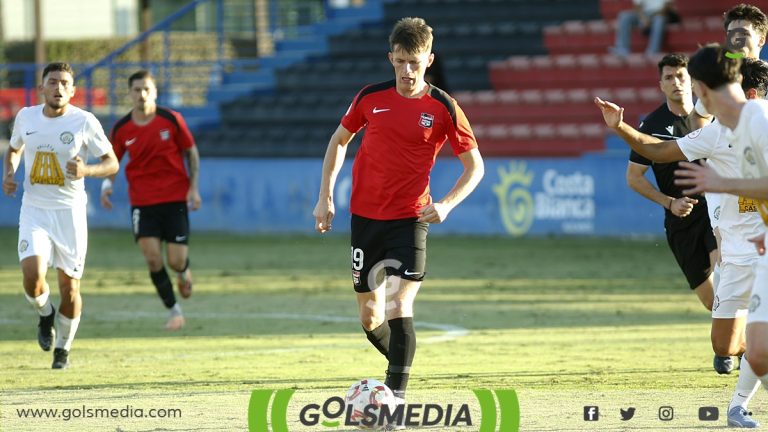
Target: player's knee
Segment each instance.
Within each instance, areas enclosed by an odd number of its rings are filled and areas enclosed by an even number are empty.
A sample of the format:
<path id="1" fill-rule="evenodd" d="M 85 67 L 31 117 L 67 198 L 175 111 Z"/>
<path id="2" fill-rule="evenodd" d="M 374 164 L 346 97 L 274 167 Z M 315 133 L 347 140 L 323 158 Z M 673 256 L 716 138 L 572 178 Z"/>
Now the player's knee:
<path id="1" fill-rule="evenodd" d="M 151 254 L 153 255 L 145 255 L 145 260 L 150 271 L 155 272 L 160 271 L 164 267 L 164 263 L 162 257 L 163 256 Z"/>
<path id="2" fill-rule="evenodd" d="M 74 303 L 80 295 L 80 280 L 73 279 L 65 283 L 60 286 L 62 301 L 68 303 Z"/>
<path id="3" fill-rule="evenodd" d="M 757 376 L 763 376 L 768 374 L 768 345 L 764 344 L 754 344 L 754 346 L 750 346 L 749 350 L 746 354 L 749 365 Z"/>
<path id="4" fill-rule="evenodd" d="M 169 258 L 168 263 L 169 267 L 176 272 L 182 272 L 187 269 L 186 268 L 186 259 L 173 258 Z"/>
<path id="5" fill-rule="evenodd" d="M 45 280 L 41 276 L 39 272 L 35 271 L 29 272 L 24 272 L 23 277 L 23 284 L 24 288 L 27 293 L 41 293 L 45 284 Z"/>
<path id="6" fill-rule="evenodd" d="M 384 323 L 385 317 L 375 313 L 374 314 L 372 310 L 368 312 L 363 311 L 360 315 L 361 324 L 366 330 L 371 331 L 377 328 Z"/>

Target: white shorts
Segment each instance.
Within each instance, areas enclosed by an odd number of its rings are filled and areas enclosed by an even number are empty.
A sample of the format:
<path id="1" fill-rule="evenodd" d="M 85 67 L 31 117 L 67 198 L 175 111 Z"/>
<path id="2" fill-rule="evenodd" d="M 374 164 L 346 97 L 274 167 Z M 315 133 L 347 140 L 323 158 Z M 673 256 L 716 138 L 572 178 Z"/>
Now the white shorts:
<path id="1" fill-rule="evenodd" d="M 39 256 L 51 266 L 61 270 L 73 279 L 81 279 L 84 268 L 84 263 L 87 250 L 87 223 L 86 210 L 84 206 L 70 209 L 43 209 L 28 205 L 22 205 L 20 213 L 18 249 L 20 261 L 31 256 Z"/>
<path id="2" fill-rule="evenodd" d="M 748 313 L 748 309 L 752 288 L 755 278 L 755 269 L 756 263 L 744 265 L 740 265 L 727 262 L 720 263 L 720 279 L 715 291 L 715 296 L 712 311 L 712 318 L 725 319 L 746 317 Z"/>
<path id="3" fill-rule="evenodd" d="M 768 322 L 768 297 L 768 255 L 762 255 L 758 261 L 756 267 L 756 275 L 749 306 L 749 313 L 747 323 L 758 322 Z"/>

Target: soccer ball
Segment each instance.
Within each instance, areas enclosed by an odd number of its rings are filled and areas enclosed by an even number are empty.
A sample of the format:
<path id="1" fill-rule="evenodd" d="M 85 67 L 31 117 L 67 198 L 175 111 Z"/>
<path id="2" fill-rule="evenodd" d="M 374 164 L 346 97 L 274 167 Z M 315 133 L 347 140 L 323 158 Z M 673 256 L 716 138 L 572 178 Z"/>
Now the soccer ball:
<path id="1" fill-rule="evenodd" d="M 379 421 L 382 406 L 387 405 L 390 413 L 393 412 L 396 406 L 394 393 L 383 383 L 374 379 L 363 379 L 353 384 L 346 393 L 345 400 L 349 417 L 350 421 L 357 424 L 360 429 L 376 429 L 387 425 Z M 364 424 L 373 422 L 375 420 L 375 424 Z M 375 416 L 375 419 L 371 415 Z"/>

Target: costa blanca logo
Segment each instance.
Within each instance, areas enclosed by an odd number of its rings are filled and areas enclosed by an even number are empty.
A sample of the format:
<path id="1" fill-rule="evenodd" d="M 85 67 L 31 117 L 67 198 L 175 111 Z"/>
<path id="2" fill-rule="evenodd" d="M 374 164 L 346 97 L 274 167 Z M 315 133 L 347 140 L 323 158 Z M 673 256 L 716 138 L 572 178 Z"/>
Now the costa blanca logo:
<path id="1" fill-rule="evenodd" d="M 60 140 L 63 144 L 68 145 L 74 140 L 74 135 L 70 132 L 66 131 L 60 134 Z"/>
<path id="2" fill-rule="evenodd" d="M 425 128 L 431 128 L 433 124 L 434 116 L 430 114 L 426 113 L 421 113 L 419 125 Z"/>
<path id="3" fill-rule="evenodd" d="M 289 420 L 302 430 L 322 430 L 326 428 L 337 429 L 341 426 L 363 428 L 377 428 L 386 424 L 395 424 L 410 427 L 470 427 L 475 430 L 490 431 L 518 432 L 520 419 L 519 410 L 519 402 L 515 390 L 511 389 L 490 390 L 486 389 L 474 389 L 473 392 L 480 406 L 479 420 L 476 412 L 474 418 L 468 403 L 457 403 L 443 404 L 437 403 L 401 404 L 392 409 L 383 404 L 380 410 L 368 409 L 364 420 L 359 420 L 352 405 L 348 405 L 342 397 L 331 397 L 319 403 L 309 403 L 298 408 L 297 416 L 289 418 L 288 409 L 291 398 L 296 391 L 292 389 L 273 390 L 261 389 L 252 391 L 248 411 L 248 427 L 250 432 L 289 432 Z"/>
<path id="4" fill-rule="evenodd" d="M 534 215 L 534 202 L 529 189 L 533 180 L 534 174 L 528 171 L 525 162 L 512 163 L 507 171 L 501 166 L 498 171 L 500 182 L 493 186 L 493 190 L 498 198 L 500 214 L 504 226 L 508 233 L 514 236 L 521 236 L 527 233 L 533 223 Z"/>

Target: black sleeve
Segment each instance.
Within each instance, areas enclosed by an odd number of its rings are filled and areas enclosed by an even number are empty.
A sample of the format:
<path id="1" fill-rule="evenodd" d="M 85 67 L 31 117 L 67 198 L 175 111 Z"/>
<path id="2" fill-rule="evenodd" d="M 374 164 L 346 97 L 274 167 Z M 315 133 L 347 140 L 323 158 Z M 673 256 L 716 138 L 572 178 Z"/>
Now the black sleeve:
<path id="1" fill-rule="evenodd" d="M 638 164 L 647 166 L 651 166 L 653 162 L 632 150 L 630 153 L 629 159 L 630 161 Z"/>

